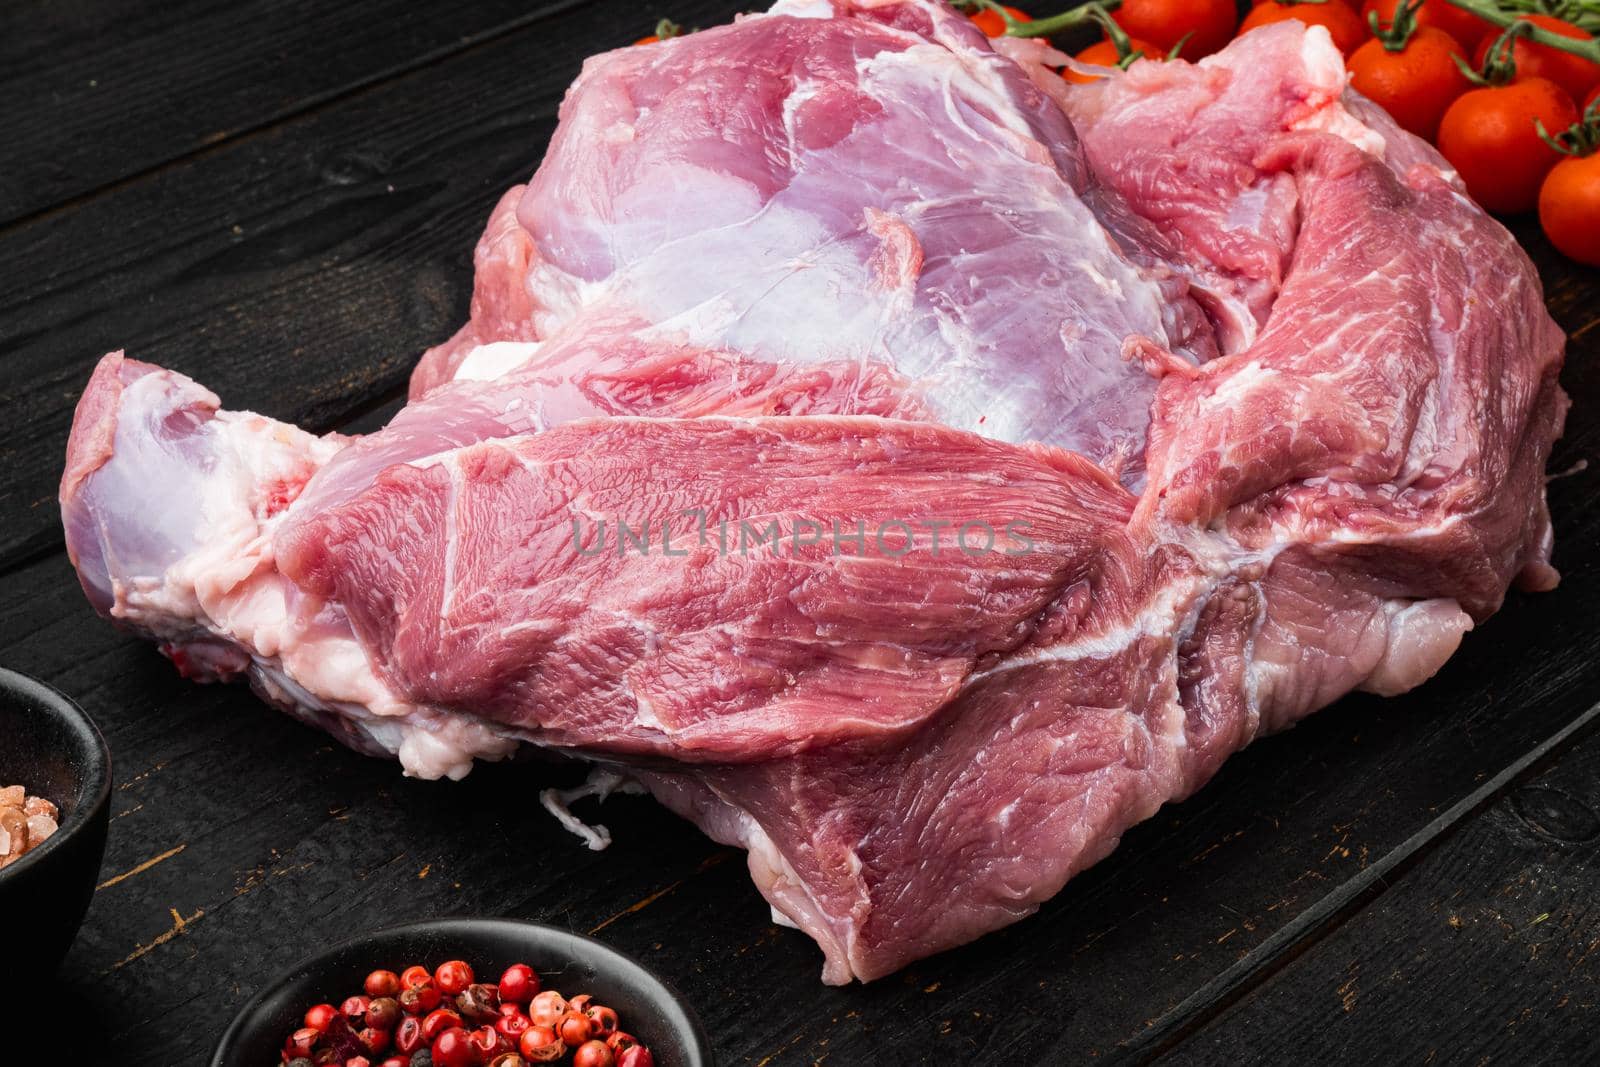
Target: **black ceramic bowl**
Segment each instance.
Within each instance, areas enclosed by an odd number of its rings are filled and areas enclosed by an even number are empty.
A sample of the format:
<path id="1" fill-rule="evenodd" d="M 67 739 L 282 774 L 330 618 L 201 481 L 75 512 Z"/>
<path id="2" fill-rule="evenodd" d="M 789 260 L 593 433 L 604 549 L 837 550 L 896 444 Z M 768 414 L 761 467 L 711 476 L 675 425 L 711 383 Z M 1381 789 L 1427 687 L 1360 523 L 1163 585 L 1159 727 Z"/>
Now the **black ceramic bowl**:
<path id="1" fill-rule="evenodd" d="M 471 963 L 480 981 L 496 982 L 504 969 L 517 962 L 527 963 L 540 975 L 544 989 L 556 989 L 570 997 L 584 992 L 617 1011 L 624 1029 L 650 1048 L 658 1067 L 710 1067 L 714 1062 L 708 1038 L 692 1011 L 673 989 L 630 957 L 592 939 L 542 924 L 500 918 L 457 918 L 410 923 L 357 937 L 304 961 L 255 996 L 232 1021 L 212 1059 L 212 1067 L 259 1067 L 278 1063 L 284 1040 L 303 1023 L 304 1011 L 318 1003 L 335 1003 L 361 991 L 364 978 L 375 968 L 395 969 L 417 963 L 431 968 L 451 958 Z"/>
<path id="2" fill-rule="evenodd" d="M 89 717 L 72 701 L 54 689 L 24 675 L 0 667 L 0 786 L 18 785 L 55 803 L 60 810 L 60 828 L 46 841 L 0 871 L 0 915 L 15 916 L 0 939 L 0 976 L 54 970 L 75 937 L 97 883 L 106 838 L 111 784 L 111 760 L 103 738 Z"/>

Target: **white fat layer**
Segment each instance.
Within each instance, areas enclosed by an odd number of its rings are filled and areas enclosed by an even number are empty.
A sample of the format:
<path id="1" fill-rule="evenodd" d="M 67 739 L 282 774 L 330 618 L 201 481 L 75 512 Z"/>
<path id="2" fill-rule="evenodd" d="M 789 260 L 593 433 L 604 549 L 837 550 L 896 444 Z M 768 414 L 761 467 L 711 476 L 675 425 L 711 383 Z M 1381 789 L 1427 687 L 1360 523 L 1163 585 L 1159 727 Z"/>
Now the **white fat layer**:
<path id="1" fill-rule="evenodd" d="M 495 380 L 531 362 L 537 354 L 541 346 L 536 342 L 522 342 L 502 341 L 480 345 L 472 349 L 459 365 L 454 376 L 454 380 Z"/>

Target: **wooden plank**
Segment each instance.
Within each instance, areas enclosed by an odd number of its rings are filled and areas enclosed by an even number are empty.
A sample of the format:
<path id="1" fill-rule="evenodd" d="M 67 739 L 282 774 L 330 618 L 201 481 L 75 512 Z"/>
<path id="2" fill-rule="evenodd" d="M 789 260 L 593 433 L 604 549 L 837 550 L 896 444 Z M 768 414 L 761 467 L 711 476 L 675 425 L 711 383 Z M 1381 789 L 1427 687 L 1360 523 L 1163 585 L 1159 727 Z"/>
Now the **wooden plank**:
<path id="1" fill-rule="evenodd" d="M 13 0 L 0 12 L 0 145 L 0 226 L 294 115 L 517 29 L 542 24 L 569 12 L 594 7 L 585 0 L 480 0 L 474 3 L 422 4 L 401 0 L 354 0 L 333 4 L 312 0 L 118 0 L 113 11 L 93 0 Z M 616 20 L 592 32 L 612 46 L 644 33 L 655 18 L 648 6 L 606 13 Z"/>
<path id="2" fill-rule="evenodd" d="M 421 349 L 446 338 L 466 317 L 472 246 L 502 190 L 532 173 L 553 130 L 558 103 L 586 55 L 611 45 L 640 15 L 630 0 L 599 0 L 560 35 L 535 26 L 278 128 L 224 147 L 193 164 L 117 189 L 65 213 L 14 229 L 0 241 L 0 403 L 13 415 L 1 424 L 0 569 L 60 542 L 54 497 L 73 406 L 95 360 L 114 347 L 194 375 L 233 407 L 248 408 L 325 430 L 399 392 Z M 682 17 L 708 23 L 730 17 L 736 6 L 726 0 L 681 3 Z"/>
<path id="3" fill-rule="evenodd" d="M 1451 1063 L 1530 1062 L 1592 1062 L 1600 1016 L 1600 902 L 1600 730 L 1589 728 L 1578 743 L 1497 794 L 1493 801 L 1364 909 L 1174 1051 L 1175 1060 L 1217 1062 L 1228 1060 Z"/>

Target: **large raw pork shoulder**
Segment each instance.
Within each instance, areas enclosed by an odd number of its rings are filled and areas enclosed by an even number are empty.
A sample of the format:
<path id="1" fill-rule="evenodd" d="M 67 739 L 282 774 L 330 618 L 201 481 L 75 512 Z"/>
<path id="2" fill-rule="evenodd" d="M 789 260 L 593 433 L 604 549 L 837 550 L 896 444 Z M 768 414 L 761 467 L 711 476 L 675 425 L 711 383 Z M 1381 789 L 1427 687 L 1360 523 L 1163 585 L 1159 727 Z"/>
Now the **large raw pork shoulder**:
<path id="1" fill-rule="evenodd" d="M 825 952 L 824 980 L 870 979 L 1028 915 L 1144 818 L 1202 785 L 1229 754 L 1356 689 L 1397 694 L 1429 678 L 1516 582 L 1536 590 L 1554 585 L 1543 471 L 1567 404 L 1557 381 L 1563 347 L 1531 264 L 1506 231 L 1473 204 L 1444 160 L 1346 87 L 1342 59 L 1323 31 L 1288 22 L 1253 33 L 1200 64 L 1143 62 L 1092 86 L 1067 86 L 1040 42 L 989 42 L 962 16 L 927 0 L 789 0 L 731 25 L 592 58 L 568 94 L 549 154 L 531 181 L 504 194 L 479 245 L 471 321 L 416 368 L 408 407 L 370 437 L 320 436 L 221 404 L 185 376 L 112 353 L 97 368 L 78 408 L 60 495 L 68 547 L 98 611 L 152 639 L 192 678 L 248 677 L 263 696 L 365 752 L 397 755 L 410 775 L 454 777 L 527 744 L 564 752 L 639 783 L 717 840 L 745 848 L 756 888 Z"/>

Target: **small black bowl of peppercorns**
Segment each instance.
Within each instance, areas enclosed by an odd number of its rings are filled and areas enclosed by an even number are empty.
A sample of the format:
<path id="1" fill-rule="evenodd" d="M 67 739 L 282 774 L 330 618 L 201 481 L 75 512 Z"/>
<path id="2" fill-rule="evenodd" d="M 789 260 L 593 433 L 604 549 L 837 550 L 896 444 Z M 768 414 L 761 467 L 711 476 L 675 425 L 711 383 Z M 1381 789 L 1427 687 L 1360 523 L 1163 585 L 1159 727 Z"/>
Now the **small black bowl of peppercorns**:
<path id="1" fill-rule="evenodd" d="M 446 919 L 399 926 L 353 940 L 306 961 L 256 997 L 237 1015 L 212 1058 L 213 1067 L 514 1067 L 546 1063 L 593 1067 L 707 1067 L 714 1062 L 704 1030 L 680 996 L 636 961 L 596 941 L 554 927 L 508 919 Z"/>
<path id="2" fill-rule="evenodd" d="M 39 681 L 13 671 L 0 668 L 0 914 L 8 917 L 6 929 L 0 932 L 0 977 L 52 972 L 75 939 L 97 883 L 107 835 L 112 762 L 105 741 L 86 713 L 67 697 Z"/>

